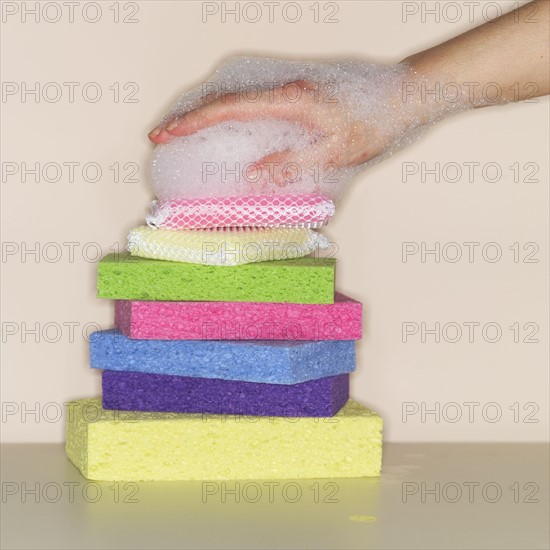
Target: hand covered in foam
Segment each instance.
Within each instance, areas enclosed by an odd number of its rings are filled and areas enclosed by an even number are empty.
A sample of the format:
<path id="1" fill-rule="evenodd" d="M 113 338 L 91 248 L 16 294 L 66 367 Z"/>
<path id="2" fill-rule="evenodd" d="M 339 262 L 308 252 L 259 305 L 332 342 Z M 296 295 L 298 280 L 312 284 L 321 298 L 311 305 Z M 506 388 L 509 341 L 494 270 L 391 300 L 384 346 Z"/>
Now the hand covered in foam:
<path id="1" fill-rule="evenodd" d="M 407 64 L 377 65 L 359 61 L 307 62 L 251 57 L 236 57 L 222 64 L 207 82 L 183 94 L 150 137 L 157 145 L 151 165 L 151 180 L 156 194 L 162 200 L 180 198 L 214 196 L 270 195 L 281 193 L 317 193 L 337 201 L 351 179 L 363 167 L 380 160 L 413 141 L 424 127 L 451 113 L 470 108 L 461 98 L 449 102 L 427 103 L 419 94 L 406 92 L 416 88 L 421 80 Z"/>

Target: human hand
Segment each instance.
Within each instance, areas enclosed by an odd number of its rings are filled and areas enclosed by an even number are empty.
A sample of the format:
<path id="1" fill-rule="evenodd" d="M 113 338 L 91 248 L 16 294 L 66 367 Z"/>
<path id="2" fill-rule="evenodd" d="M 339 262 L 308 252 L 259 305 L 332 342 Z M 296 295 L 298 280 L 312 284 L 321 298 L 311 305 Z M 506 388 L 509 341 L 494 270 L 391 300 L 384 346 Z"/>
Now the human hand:
<path id="1" fill-rule="evenodd" d="M 355 61 L 330 63 L 295 62 L 257 58 L 236 58 L 219 67 L 215 81 L 203 85 L 202 90 L 224 90 L 223 83 L 237 77 L 237 90 L 229 93 L 199 93 L 197 88 L 186 96 L 196 95 L 191 101 L 181 101 L 148 136 L 156 144 L 168 143 L 176 137 L 188 136 L 207 127 L 229 121 L 251 121 L 270 118 L 288 121 L 300 125 L 313 136 L 307 147 L 299 150 L 277 151 L 257 160 L 255 168 L 262 171 L 262 177 L 281 185 L 291 177 L 288 173 L 296 164 L 304 171 L 317 167 L 320 174 L 355 167 L 381 158 L 414 139 L 420 127 L 438 119 L 439 111 L 413 97 L 403 98 L 404 85 L 416 77 L 408 65 L 374 65 Z M 249 65 L 250 59 L 262 68 L 260 76 Z M 289 82 L 281 82 L 286 72 Z"/>

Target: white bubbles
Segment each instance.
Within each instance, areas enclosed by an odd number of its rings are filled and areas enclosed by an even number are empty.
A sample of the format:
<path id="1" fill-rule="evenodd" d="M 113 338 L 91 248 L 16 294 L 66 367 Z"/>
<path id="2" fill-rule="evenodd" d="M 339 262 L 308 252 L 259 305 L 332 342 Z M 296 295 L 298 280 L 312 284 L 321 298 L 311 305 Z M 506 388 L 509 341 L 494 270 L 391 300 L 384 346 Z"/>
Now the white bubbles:
<path id="1" fill-rule="evenodd" d="M 200 85 L 184 93 L 162 119 L 163 124 L 196 108 L 203 103 L 228 93 L 238 94 L 243 102 L 253 98 L 255 93 L 260 90 L 270 90 L 295 81 L 307 81 L 316 86 L 319 96 L 327 94 L 334 99 L 345 97 L 359 119 L 364 119 L 371 107 L 386 96 L 388 89 L 398 87 L 403 75 L 408 69 L 401 65 L 377 65 L 358 60 L 310 61 L 301 61 L 259 57 L 234 56 L 222 63 L 207 80 Z M 365 103 L 364 98 L 367 92 L 371 100 Z"/>
<path id="2" fill-rule="evenodd" d="M 261 172 L 258 167 L 258 161 L 276 153 L 297 152 L 305 149 L 315 139 L 315 135 L 296 123 L 274 119 L 265 119 L 246 122 L 239 121 L 223 122 L 200 130 L 188 136 L 175 138 L 167 144 L 158 145 L 153 152 L 149 169 L 150 180 L 156 196 L 162 201 L 186 198 L 240 196 L 249 195 L 272 195 L 294 193 L 321 194 L 330 198 L 336 197 L 345 180 L 349 180 L 352 170 L 338 170 L 328 163 L 325 167 L 314 162 L 301 162 L 298 156 L 292 163 L 281 160 L 267 160 L 268 168 Z M 283 174 L 278 180 L 275 176 L 276 171 Z"/>
<path id="3" fill-rule="evenodd" d="M 200 130 L 188 136 L 174 138 L 170 143 L 156 146 L 150 163 L 150 176 L 153 189 L 158 198 L 162 200 L 181 198 L 256 194 L 273 192 L 274 183 L 255 181 L 254 175 L 247 175 L 247 171 L 259 160 L 274 153 L 302 149 L 310 143 L 311 137 L 301 126 L 287 121 L 275 120 L 259 120 L 251 122 L 232 121 L 220 123 Z"/>
<path id="4" fill-rule="evenodd" d="M 339 199 L 354 176 L 363 169 L 387 157 L 417 139 L 425 127 L 444 117 L 472 107 L 460 97 L 454 101 L 421 92 L 426 81 L 406 64 L 378 65 L 358 60 L 321 61 L 295 61 L 258 57 L 234 57 L 221 64 L 206 82 L 183 94 L 161 121 L 164 125 L 218 98 L 231 98 L 230 104 L 216 106 L 225 111 L 234 109 L 235 119 L 211 125 L 185 137 L 174 138 L 170 143 L 157 146 L 151 159 L 150 176 L 154 192 L 161 201 L 174 199 L 298 193 L 321 194 L 334 201 Z M 249 172 L 250 167 L 261 160 L 279 153 L 276 177 L 271 171 Z M 299 103 L 302 92 L 309 95 L 304 103 Z M 302 90 L 300 83 L 308 83 Z"/>

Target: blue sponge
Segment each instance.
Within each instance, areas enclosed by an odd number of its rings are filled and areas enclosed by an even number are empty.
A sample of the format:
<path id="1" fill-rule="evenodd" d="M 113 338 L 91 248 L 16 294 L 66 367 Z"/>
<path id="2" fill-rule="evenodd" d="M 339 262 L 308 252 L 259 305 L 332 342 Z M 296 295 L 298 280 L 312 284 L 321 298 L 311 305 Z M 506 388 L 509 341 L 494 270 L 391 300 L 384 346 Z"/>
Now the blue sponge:
<path id="1" fill-rule="evenodd" d="M 90 367 L 107 370 L 144 372 L 159 374 L 279 384 L 294 384 L 320 378 L 353 372 L 355 368 L 355 343 L 351 341 L 223 341 L 179 340 L 132 340 L 115 330 L 93 332 L 90 338 Z"/>

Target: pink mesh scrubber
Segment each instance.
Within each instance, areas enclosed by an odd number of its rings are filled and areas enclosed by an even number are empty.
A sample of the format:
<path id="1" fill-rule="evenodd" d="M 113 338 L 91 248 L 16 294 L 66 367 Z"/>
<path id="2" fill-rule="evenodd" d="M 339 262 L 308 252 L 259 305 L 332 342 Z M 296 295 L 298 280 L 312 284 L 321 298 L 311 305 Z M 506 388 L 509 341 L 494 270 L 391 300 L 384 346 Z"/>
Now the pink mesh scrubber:
<path id="1" fill-rule="evenodd" d="M 279 195 L 255 195 L 177 199 L 153 202 L 150 215 L 145 219 L 150 226 L 170 230 L 215 228 L 220 227 L 295 227 L 316 228 L 326 224 L 334 213 L 335 208 L 333 202 L 322 195 L 312 194 L 283 194 Z"/>
<path id="2" fill-rule="evenodd" d="M 316 228 L 327 223 L 334 212 L 335 198 L 338 194 L 338 177 L 345 170 L 337 170 L 330 164 L 313 162 L 303 167 L 295 163 L 280 164 L 277 160 L 266 160 L 284 152 L 297 151 L 313 144 L 318 137 L 316 133 L 290 121 L 275 119 L 259 119 L 251 121 L 229 120 L 210 125 L 186 136 L 174 137 L 170 142 L 157 145 L 153 151 L 148 166 L 148 180 L 157 199 L 146 221 L 150 226 L 168 230 L 207 229 L 222 227 L 243 227 L 264 228 L 283 227 Z"/>

